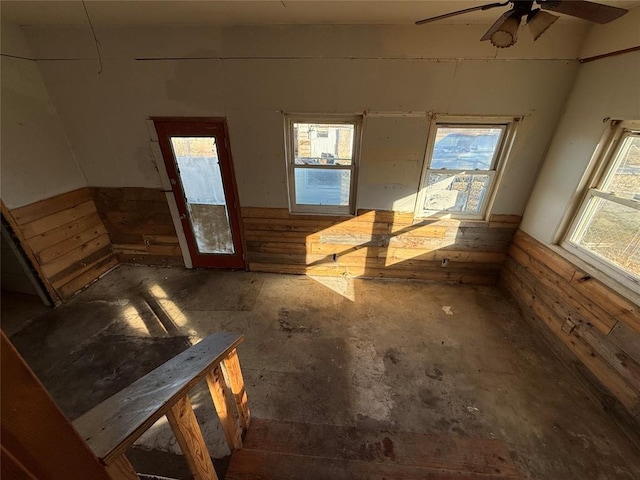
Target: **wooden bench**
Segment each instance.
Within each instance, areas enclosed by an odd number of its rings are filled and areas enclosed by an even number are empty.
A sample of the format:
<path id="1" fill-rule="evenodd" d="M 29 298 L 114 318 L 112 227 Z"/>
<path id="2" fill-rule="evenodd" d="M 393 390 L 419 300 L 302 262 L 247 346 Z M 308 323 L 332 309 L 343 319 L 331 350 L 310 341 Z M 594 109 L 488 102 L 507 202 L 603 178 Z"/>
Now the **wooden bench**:
<path id="1" fill-rule="evenodd" d="M 139 477 L 125 455 L 125 451 L 162 416 L 166 416 L 194 477 L 201 480 L 218 479 L 187 393 L 202 379 L 206 380 L 227 441 L 232 452 L 242 447 L 242 431 L 249 427 L 250 413 L 236 349 L 244 338 L 241 334 L 217 333 L 207 337 L 111 397 L 74 421 L 73 425 L 95 454 L 105 465 L 112 480 L 133 480 Z"/>

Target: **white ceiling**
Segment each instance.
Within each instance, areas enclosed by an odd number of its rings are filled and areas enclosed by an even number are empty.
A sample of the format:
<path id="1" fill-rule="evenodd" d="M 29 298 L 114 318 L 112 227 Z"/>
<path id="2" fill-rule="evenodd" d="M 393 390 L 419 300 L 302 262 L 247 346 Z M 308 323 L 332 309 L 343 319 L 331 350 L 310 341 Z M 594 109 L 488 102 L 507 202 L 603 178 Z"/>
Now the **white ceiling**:
<path id="1" fill-rule="evenodd" d="M 123 1 L 117 0 L 86 0 L 86 6 L 93 24 L 100 26 L 216 25 L 221 26 L 240 25 L 315 24 L 410 24 L 419 19 L 492 2 L 492 0 L 469 1 L 465 0 L 382 1 L 358 0 L 341 1 L 271 0 L 256 1 L 154 0 Z M 78 0 L 68 1 L 46 0 L 37 1 L 19 0 L 1 0 L 1 13 L 4 19 L 19 25 L 87 25 L 87 20 L 82 2 Z M 445 20 L 442 23 L 490 23 L 504 11 L 505 7 L 482 12 L 475 12 Z M 617 0 L 599 2 L 626 8 L 638 6 L 640 1 Z M 563 21 L 582 21 L 564 16 Z"/>

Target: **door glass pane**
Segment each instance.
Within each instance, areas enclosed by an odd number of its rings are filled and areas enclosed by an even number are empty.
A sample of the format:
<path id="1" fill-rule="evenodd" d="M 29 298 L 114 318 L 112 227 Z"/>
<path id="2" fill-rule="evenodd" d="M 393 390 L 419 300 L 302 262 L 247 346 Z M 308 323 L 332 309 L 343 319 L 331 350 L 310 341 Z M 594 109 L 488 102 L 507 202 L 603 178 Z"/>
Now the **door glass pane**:
<path id="1" fill-rule="evenodd" d="M 296 204 L 312 205 L 322 205 L 349 206 L 351 171 L 346 169 L 334 169 L 312 168 L 297 167 L 295 170 L 295 200 Z"/>
<path id="2" fill-rule="evenodd" d="M 351 165 L 353 158 L 354 124 L 335 124 L 301 123 L 295 122 L 293 126 L 295 164 L 312 164 Z"/>
<path id="3" fill-rule="evenodd" d="M 493 168 L 493 162 L 504 128 L 497 126 L 486 127 L 478 126 L 470 126 L 450 127 L 438 126 L 437 129 L 430 169 L 446 169 L 461 170 L 465 169 L 476 170 L 489 170 Z"/>
<path id="4" fill-rule="evenodd" d="M 189 216 L 197 247 L 199 252 L 205 254 L 231 254 L 235 253 L 219 161 L 215 137 L 172 137 L 171 142 L 186 200 Z"/>
<path id="5" fill-rule="evenodd" d="M 491 176 L 484 174 L 451 174 L 430 172 L 428 178 L 428 185 L 425 194 L 424 211 L 442 211 L 475 214 L 481 213 L 483 201 L 489 186 Z"/>
<path id="6" fill-rule="evenodd" d="M 640 278 L 640 211 L 602 198 L 593 197 L 585 210 L 585 216 L 582 221 L 582 225 L 578 228 L 571 239 L 572 242 L 607 260 L 635 276 Z"/>

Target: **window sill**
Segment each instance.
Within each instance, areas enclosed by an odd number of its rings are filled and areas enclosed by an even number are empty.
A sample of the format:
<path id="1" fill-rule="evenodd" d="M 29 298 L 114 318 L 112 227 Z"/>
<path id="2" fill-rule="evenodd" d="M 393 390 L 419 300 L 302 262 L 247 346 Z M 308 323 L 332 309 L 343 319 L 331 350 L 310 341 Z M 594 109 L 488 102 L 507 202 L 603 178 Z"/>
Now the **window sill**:
<path id="1" fill-rule="evenodd" d="M 293 216 L 304 216 L 327 217 L 337 217 L 352 218 L 356 216 L 356 215 L 352 213 L 336 212 L 330 212 L 308 211 L 295 211 L 289 210 L 289 214 Z"/>
<path id="2" fill-rule="evenodd" d="M 640 306 L 640 293 L 628 286 L 613 278 L 609 275 L 601 270 L 585 261 L 576 255 L 570 252 L 560 245 L 546 245 L 553 251 L 574 265 L 579 269 L 583 271 L 626 299 Z"/>
<path id="3" fill-rule="evenodd" d="M 439 221 L 455 223 L 478 224 L 484 224 L 489 225 L 489 219 L 485 218 L 482 216 L 472 216 L 445 214 L 441 214 L 437 213 L 435 214 L 428 214 L 420 215 L 414 214 L 414 223 L 429 221 L 433 222 L 435 221 Z"/>
<path id="4" fill-rule="evenodd" d="M 337 208 L 333 209 L 329 208 L 294 208 L 289 207 L 289 215 L 303 215 L 321 217 L 342 217 L 349 218 L 357 216 L 347 208 Z"/>

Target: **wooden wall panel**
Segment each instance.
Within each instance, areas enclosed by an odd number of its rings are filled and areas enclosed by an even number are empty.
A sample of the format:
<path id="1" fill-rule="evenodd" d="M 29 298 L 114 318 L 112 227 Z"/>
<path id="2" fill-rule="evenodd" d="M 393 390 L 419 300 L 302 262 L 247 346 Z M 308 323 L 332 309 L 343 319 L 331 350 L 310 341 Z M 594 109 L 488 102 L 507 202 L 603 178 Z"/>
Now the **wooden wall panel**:
<path id="1" fill-rule="evenodd" d="M 97 212 L 96 206 L 88 188 L 83 188 L 5 212 L 25 251 L 40 274 L 42 279 L 55 301 L 67 298 L 118 264 L 113 255 L 107 231 Z"/>
<path id="2" fill-rule="evenodd" d="M 413 214 L 385 211 L 359 211 L 356 217 L 292 215 L 285 209 L 263 208 L 243 208 L 243 214 L 249 269 L 255 271 L 303 274 L 420 279 L 455 283 L 492 284 L 496 282 L 512 237 L 520 220 L 519 216 L 494 216 L 488 221 L 427 220 L 414 223 Z M 67 193 L 11 211 L 14 221 L 51 291 L 62 299 L 67 298 L 105 272 L 119 263 L 171 266 L 185 266 L 165 194 L 162 190 L 135 187 L 127 188 L 91 187 Z"/>
<path id="3" fill-rule="evenodd" d="M 565 346 L 606 390 L 609 395 L 621 403 L 630 415 L 640 419 L 640 329 L 640 307 L 586 274 L 570 262 L 522 231 L 517 231 L 501 274 L 501 283 L 534 319 L 547 327 Z"/>
<path id="4" fill-rule="evenodd" d="M 378 277 L 431 280 L 454 283 L 491 284 L 496 282 L 510 242 L 520 220 L 520 216 L 493 216 L 489 222 L 478 221 L 430 220 L 414 222 L 413 214 L 384 211 L 359 211 L 356 217 L 292 215 L 285 209 L 263 208 L 243 208 L 242 212 L 250 271 L 338 276 Z"/>
<path id="5" fill-rule="evenodd" d="M 109 234 L 114 254 L 121 263 L 170 266 L 184 266 L 182 254 L 165 194 L 160 189 L 141 188 L 137 187 L 121 188 L 92 187 L 91 192 L 100 216 Z"/>

